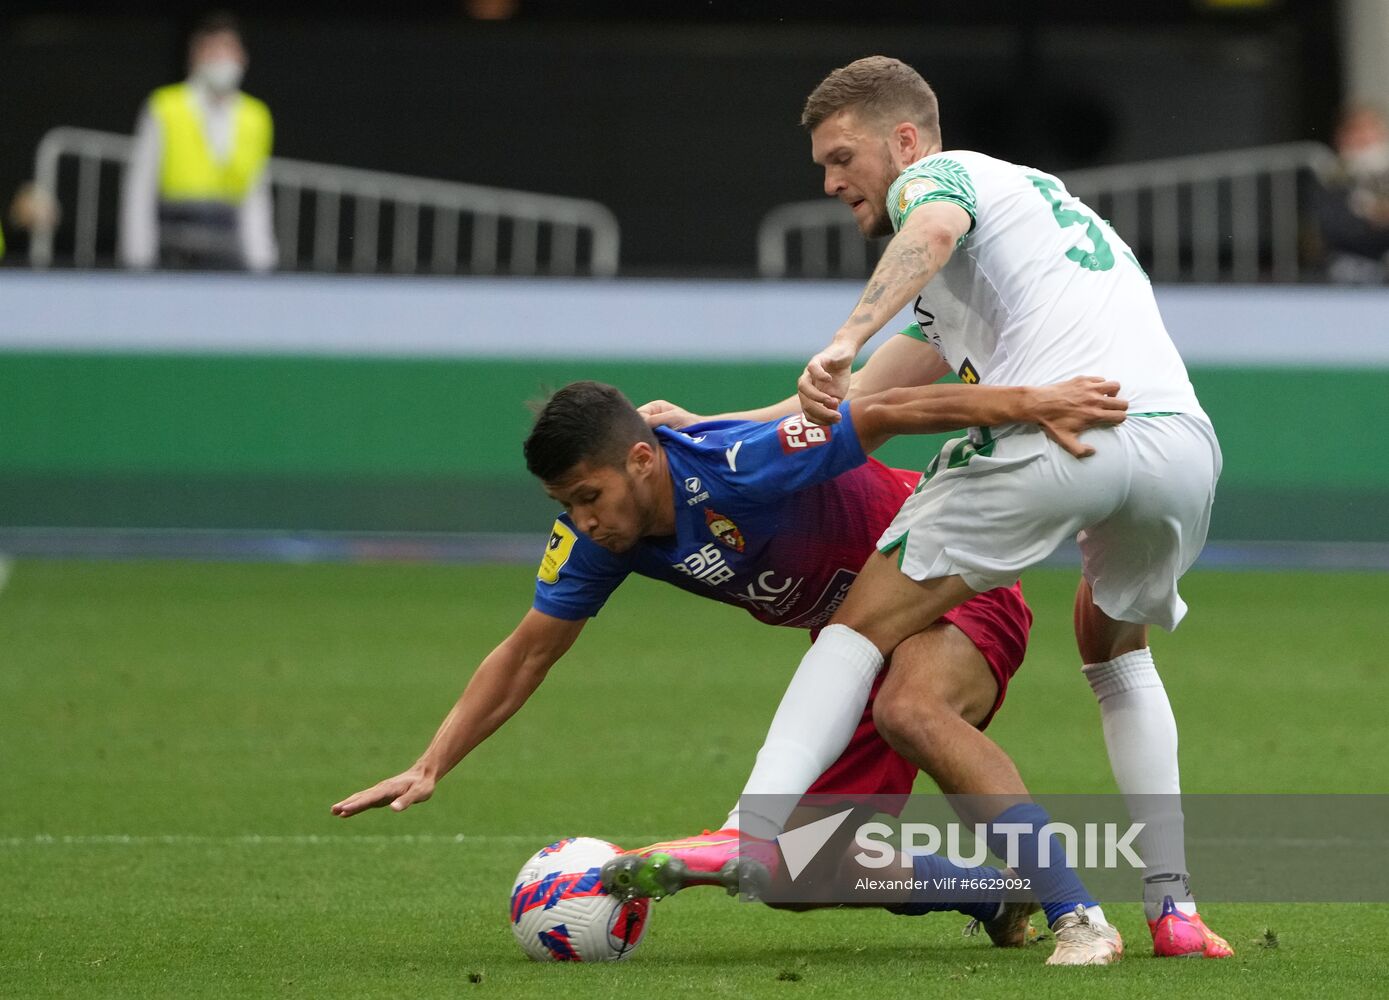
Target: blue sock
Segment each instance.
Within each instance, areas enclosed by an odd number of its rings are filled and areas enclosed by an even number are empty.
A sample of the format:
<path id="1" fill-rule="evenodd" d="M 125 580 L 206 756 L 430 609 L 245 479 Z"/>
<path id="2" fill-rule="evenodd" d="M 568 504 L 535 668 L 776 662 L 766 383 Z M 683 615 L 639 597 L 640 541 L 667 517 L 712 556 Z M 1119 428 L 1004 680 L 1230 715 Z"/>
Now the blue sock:
<path id="1" fill-rule="evenodd" d="M 890 907 L 891 912 L 903 915 L 917 916 L 932 912 L 956 911 L 982 921 L 992 920 L 997 914 L 1004 897 L 1003 876 L 998 869 L 986 866 L 960 867 L 939 854 L 913 856 L 913 876 L 922 886 L 913 891 L 911 902 Z M 985 880 L 984 887 L 969 887 L 966 880 Z"/>
<path id="2" fill-rule="evenodd" d="M 1059 838 L 1054 834 L 1049 835 L 1049 866 L 1043 867 L 1040 862 L 1041 839 L 1037 834 L 1050 820 L 1045 810 L 1035 803 L 1019 803 L 1005 810 L 990 824 L 988 842 L 991 852 L 1007 861 L 1008 836 L 995 830 L 995 824 L 1004 823 L 1027 824 L 1032 832 L 1017 834 L 1017 862 L 1015 869 L 1018 875 L 1030 881 L 1032 893 L 1042 904 L 1049 925 L 1061 916 L 1074 911 L 1077 905 L 1094 906 L 1099 904 L 1089 895 L 1077 873 L 1065 864 L 1066 855 Z"/>

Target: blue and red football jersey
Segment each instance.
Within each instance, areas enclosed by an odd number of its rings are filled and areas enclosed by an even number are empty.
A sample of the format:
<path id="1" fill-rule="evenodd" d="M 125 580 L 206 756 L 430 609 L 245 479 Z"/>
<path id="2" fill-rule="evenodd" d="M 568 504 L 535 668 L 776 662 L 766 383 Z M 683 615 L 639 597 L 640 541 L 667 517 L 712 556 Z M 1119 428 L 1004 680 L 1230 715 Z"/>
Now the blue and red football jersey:
<path id="1" fill-rule="evenodd" d="M 820 428 L 798 415 L 771 422 L 711 421 L 676 431 L 661 427 L 656 433 L 668 459 L 677 509 L 675 537 L 643 540 L 627 553 L 612 553 L 586 538 L 565 514 L 556 521 L 538 574 L 533 607 L 546 614 L 569 621 L 593 617 L 629 572 L 668 582 L 692 593 L 743 607 L 764 623 L 814 629 L 827 623 L 882 533 L 916 484 L 920 473 L 892 469 L 865 456 L 845 402 L 840 424 Z"/>

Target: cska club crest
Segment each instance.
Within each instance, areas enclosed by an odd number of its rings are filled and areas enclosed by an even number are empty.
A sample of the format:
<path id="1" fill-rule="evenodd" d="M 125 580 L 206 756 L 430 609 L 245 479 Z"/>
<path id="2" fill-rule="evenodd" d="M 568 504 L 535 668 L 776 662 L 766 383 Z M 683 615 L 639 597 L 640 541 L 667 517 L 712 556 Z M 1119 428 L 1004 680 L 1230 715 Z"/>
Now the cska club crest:
<path id="1" fill-rule="evenodd" d="M 731 519 L 711 509 L 706 509 L 706 523 L 711 533 L 724 545 L 740 553 L 744 550 L 745 540 L 739 528 Z"/>

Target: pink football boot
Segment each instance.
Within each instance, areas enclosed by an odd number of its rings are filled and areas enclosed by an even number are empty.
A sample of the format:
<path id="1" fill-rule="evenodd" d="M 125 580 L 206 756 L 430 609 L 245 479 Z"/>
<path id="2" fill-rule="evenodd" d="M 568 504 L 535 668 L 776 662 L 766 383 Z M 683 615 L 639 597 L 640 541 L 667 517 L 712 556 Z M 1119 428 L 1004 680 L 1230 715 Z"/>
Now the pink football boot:
<path id="1" fill-rule="evenodd" d="M 1187 915 L 1178 910 L 1171 896 L 1165 896 L 1163 902 L 1163 907 L 1158 920 L 1148 922 L 1154 941 L 1154 954 L 1159 957 L 1191 957 L 1224 958 L 1232 957 L 1234 953 L 1230 945 L 1221 937 L 1209 929 L 1198 914 Z"/>
<path id="2" fill-rule="evenodd" d="M 605 863 L 601 871 L 602 883 L 610 894 L 619 899 L 662 898 L 688 886 L 703 885 L 722 886 L 731 895 L 759 898 L 770 883 L 779 863 L 774 842 L 742 835 L 736 830 L 725 829 L 712 833 L 706 829 L 700 836 L 654 844 L 627 852 Z"/>

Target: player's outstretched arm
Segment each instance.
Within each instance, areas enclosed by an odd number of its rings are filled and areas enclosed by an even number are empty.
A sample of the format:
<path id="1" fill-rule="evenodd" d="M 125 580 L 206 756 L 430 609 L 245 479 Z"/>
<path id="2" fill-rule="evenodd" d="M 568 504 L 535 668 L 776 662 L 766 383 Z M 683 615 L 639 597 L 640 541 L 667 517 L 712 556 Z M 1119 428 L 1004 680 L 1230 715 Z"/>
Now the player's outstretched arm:
<path id="1" fill-rule="evenodd" d="M 484 659 L 422 756 L 411 768 L 346 798 L 330 807 L 333 814 L 346 818 L 366 810 L 388 805 L 397 813 L 432 796 L 437 781 L 511 717 L 536 690 L 550 669 L 572 645 L 587 620 L 564 621 L 531 609 L 514 631 Z"/>
<path id="2" fill-rule="evenodd" d="M 895 336 L 874 351 L 862 369 L 852 374 L 849 392 L 850 399 L 865 396 L 898 386 L 921 386 L 935 382 L 949 371 L 949 367 L 934 348 L 918 339 L 906 336 Z M 664 399 L 653 400 L 637 408 L 650 427 L 667 426 L 677 430 L 698 423 L 715 420 L 733 420 L 755 422 L 778 420 L 801 412 L 800 396 L 793 395 L 779 402 L 753 410 L 737 411 L 708 416 L 697 414 Z"/>
<path id="3" fill-rule="evenodd" d="M 663 426 L 679 429 L 709 419 L 663 399 L 649 401 L 637 407 L 637 411 L 644 419 L 648 427 L 653 428 Z"/>
<path id="4" fill-rule="evenodd" d="M 950 257 L 958 241 L 969 231 L 973 220 L 963 208 L 949 202 L 931 202 L 914 210 L 882 255 L 856 307 L 825 349 L 810 360 L 797 384 L 800 401 L 805 414 L 818 423 L 838 422 L 837 407 L 848 395 L 851 364 L 864 344 L 904 307 L 912 302 Z"/>
<path id="5" fill-rule="evenodd" d="M 933 345 L 911 336 L 895 335 L 875 349 L 862 367 L 852 374 L 848 398 L 852 399 L 865 397 L 893 388 L 926 386 L 936 382 L 950 372 L 950 367 Z"/>
<path id="6" fill-rule="evenodd" d="M 793 396 L 778 403 L 752 410 L 727 412 L 714 415 L 703 415 L 694 413 L 666 400 L 661 399 L 649 401 L 637 408 L 649 427 L 667 426 L 677 430 L 694 424 L 719 420 L 736 421 L 763 422 L 779 419 L 799 412 L 799 397 Z"/>
<path id="7" fill-rule="evenodd" d="M 1012 387 L 957 385 L 939 385 L 892 389 L 854 401 L 851 405 L 852 420 L 864 450 L 868 453 L 894 435 L 908 433 L 934 433 L 974 426 L 995 426 L 1008 423 L 1031 423 L 1039 425 L 1051 438 L 1079 459 L 1095 453 L 1093 448 L 1080 441 L 1079 434 L 1095 426 L 1119 424 L 1126 418 L 1127 402 L 1118 397 L 1119 383 L 1097 377 L 1083 376 L 1045 387 Z"/>

